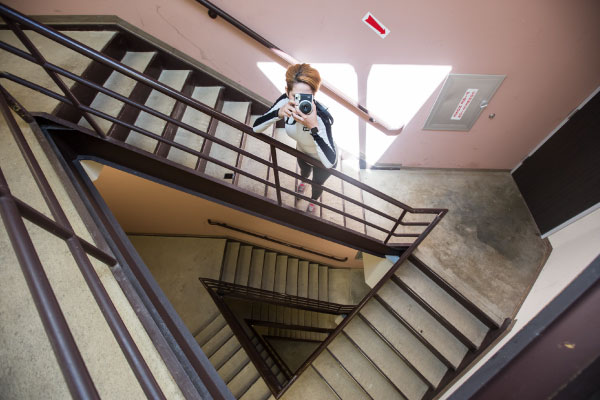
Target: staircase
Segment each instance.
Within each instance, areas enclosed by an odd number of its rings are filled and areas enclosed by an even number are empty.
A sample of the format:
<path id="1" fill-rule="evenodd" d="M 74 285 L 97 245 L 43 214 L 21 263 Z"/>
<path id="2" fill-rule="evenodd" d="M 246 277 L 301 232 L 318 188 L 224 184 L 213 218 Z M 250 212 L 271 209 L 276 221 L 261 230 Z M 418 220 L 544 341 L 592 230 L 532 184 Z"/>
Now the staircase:
<path id="1" fill-rule="evenodd" d="M 493 319 L 474 306 L 415 258 L 411 257 L 365 301 L 338 324 L 318 313 L 296 312 L 293 308 L 253 306 L 249 314 L 259 328 L 258 333 L 287 338 L 322 341 L 323 350 L 302 367 L 297 380 L 293 379 L 283 395 L 287 399 L 321 398 L 430 399 L 438 393 L 506 328 L 508 322 Z M 293 172 L 296 168 L 296 158 L 280 150 L 272 151 L 269 145 L 158 91 L 99 64 L 92 63 L 82 75 L 93 82 L 149 108 L 145 112 L 102 93 L 79 97 L 81 102 L 123 122 L 127 127 L 97 117 L 92 117 L 109 138 L 106 142 L 137 151 L 195 173 L 205 175 L 242 191 L 277 200 L 277 192 L 264 182 L 276 182 L 273 169 L 258 160 L 269 163 L 275 154 L 279 166 Z M 117 32 L 102 52 L 175 90 L 200 102 L 244 124 L 249 124 L 267 110 L 267 106 L 209 74 L 129 34 Z M 332 268 L 302 259 L 236 242 L 228 242 L 222 267 L 221 281 L 325 302 L 344 303 L 337 290 Z M 266 399 L 272 397 L 268 387 L 222 315 L 213 309 L 210 321 L 192 334 L 234 396 L 243 399 Z M 345 214 L 321 206 L 317 215 L 334 229 L 336 224 L 364 235 L 373 231 L 372 222 L 367 230 L 365 207 L 355 204 L 362 201 L 364 190 L 332 176 L 325 186 L 340 191 L 341 196 L 325 192 L 322 201 Z M 73 108 L 62 104 L 53 112 L 57 117 L 85 128 L 92 127 Z M 252 338 L 253 343 L 280 382 L 284 382 L 283 373 L 257 338 Z M 156 117 L 150 110 L 155 110 L 212 136 L 214 142 L 175 124 Z M 303 209 L 304 204 L 292 194 L 281 192 L 282 207 Z M 290 173 L 279 173 L 281 186 L 293 192 L 297 181 Z M 266 135 L 293 146 L 283 130 L 276 127 Z M 411 218 L 406 232 L 418 237 L 416 226 L 429 226 Z M 335 330 L 333 335 L 313 330 L 291 329 L 292 326 Z M 77 83 L 71 88 L 74 93 L 91 92 L 84 84 Z M 349 161 L 342 159 L 337 168 L 350 174 Z M 396 217 L 407 213 L 394 204 Z M 244 176 L 243 171 L 251 171 L 259 180 Z M 266 330 L 258 323 L 277 323 Z M 382 240 L 386 235 L 379 232 L 370 236 Z M 370 221 L 379 221 L 383 217 L 375 215 Z M 161 143 L 157 138 L 164 138 L 172 143 Z"/>

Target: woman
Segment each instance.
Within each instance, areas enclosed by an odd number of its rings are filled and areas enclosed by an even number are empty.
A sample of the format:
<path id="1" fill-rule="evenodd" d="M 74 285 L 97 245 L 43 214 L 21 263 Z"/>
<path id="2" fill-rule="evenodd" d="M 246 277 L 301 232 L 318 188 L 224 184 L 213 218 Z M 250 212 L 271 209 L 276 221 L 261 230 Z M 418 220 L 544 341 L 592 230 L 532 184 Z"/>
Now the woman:
<path id="1" fill-rule="evenodd" d="M 297 142 L 296 149 L 321 162 L 324 168 L 314 166 L 300 159 L 297 160 L 303 178 L 308 178 L 313 171 L 313 182 L 322 186 L 330 175 L 329 169 L 335 167 L 337 163 L 337 153 L 335 144 L 332 137 L 331 126 L 333 119 L 324 107 L 314 101 L 314 96 L 320 87 L 321 79 L 319 72 L 308 64 L 297 64 L 289 67 L 286 73 L 286 85 L 285 94 L 278 98 L 275 103 L 268 112 L 256 120 L 253 128 L 255 132 L 263 132 L 268 126 L 281 119 L 285 119 L 285 129 L 287 134 Z M 312 110 L 308 115 L 300 111 L 294 99 L 296 94 L 308 94 L 313 95 Z M 311 198 L 314 202 L 321 196 L 323 189 L 311 184 L 312 190 Z M 303 193 L 306 187 L 305 183 L 300 183 L 295 190 L 299 193 Z M 313 213 L 316 208 L 314 203 L 310 202 L 307 207 L 307 212 Z"/>

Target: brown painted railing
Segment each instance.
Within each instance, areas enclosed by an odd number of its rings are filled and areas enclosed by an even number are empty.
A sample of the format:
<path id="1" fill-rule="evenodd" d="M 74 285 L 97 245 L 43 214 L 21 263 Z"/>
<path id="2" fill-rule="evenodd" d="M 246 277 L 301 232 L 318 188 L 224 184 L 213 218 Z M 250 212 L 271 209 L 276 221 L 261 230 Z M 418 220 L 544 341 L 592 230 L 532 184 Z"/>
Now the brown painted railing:
<path id="1" fill-rule="evenodd" d="M 26 139 L 13 116 L 9 104 L 25 113 L 19 103 L 0 85 L 0 110 L 49 210 L 52 215 L 51 219 L 12 194 L 0 167 L 0 213 L 37 309 L 70 392 L 74 398 L 100 398 L 51 287 L 31 238 L 22 219 L 27 219 L 49 233 L 65 241 L 71 255 L 77 265 L 105 319 L 146 396 L 155 399 L 164 399 L 165 397 L 110 298 L 90 260 L 91 256 L 111 266 L 115 266 L 117 262 L 114 257 L 88 242 L 76 234 Z"/>
<path id="2" fill-rule="evenodd" d="M 214 290 L 219 296 L 227 296 L 239 298 L 247 300 L 252 300 L 296 308 L 311 311 L 340 315 L 352 312 L 355 306 L 351 305 L 343 305 L 335 303 L 326 302 L 308 298 L 288 295 L 286 294 L 239 285 L 223 281 L 205 278 L 199 278 L 200 280 L 207 289 Z"/>
<path id="3" fill-rule="evenodd" d="M 0 42 L 0 48 L 41 66 L 64 93 L 60 94 L 8 73 L 2 73 L 0 77 L 15 82 L 72 106 L 89 122 L 96 135 L 102 138 L 107 136 L 92 117 L 96 116 L 155 140 L 161 143 L 183 151 L 247 177 L 275 190 L 278 205 L 282 206 L 282 194 L 288 194 L 314 203 L 325 209 L 332 211 L 342 216 L 344 220 L 350 219 L 366 225 L 366 235 L 375 240 L 391 246 L 408 246 L 428 231 L 446 210 L 440 209 L 415 209 L 373 188 L 334 169 L 329 170 L 332 175 L 375 199 L 376 205 L 371 205 L 319 184 L 279 165 L 277 160 L 278 150 L 318 166 L 319 162 L 303 153 L 268 136 L 254 132 L 252 128 L 161 83 L 54 30 L 27 17 L 0 3 L 0 14 L 30 53 L 23 51 L 5 42 Z M 267 144 L 270 148 L 271 160 L 269 161 L 160 112 L 130 99 L 81 77 L 47 61 L 23 31 L 23 27 L 36 32 L 103 65 L 203 113 Z M 274 172 L 274 183 L 257 176 L 250 172 L 224 162 L 134 125 L 122 121 L 103 112 L 81 103 L 63 81 L 62 77 L 69 78 L 93 90 L 104 94 L 202 137 L 206 140 L 215 143 L 266 166 Z M 293 187 L 288 188 L 281 185 L 281 174 L 315 185 L 345 202 L 360 206 L 364 211 L 362 216 L 354 215 L 325 203 L 313 200 L 295 192 Z M 399 226 L 408 227 L 408 232 L 396 232 Z M 415 220 L 419 215 L 426 215 L 429 221 Z M 371 215 L 383 222 L 375 222 L 366 216 Z M 391 242 L 392 238 L 404 240 L 402 242 Z"/>

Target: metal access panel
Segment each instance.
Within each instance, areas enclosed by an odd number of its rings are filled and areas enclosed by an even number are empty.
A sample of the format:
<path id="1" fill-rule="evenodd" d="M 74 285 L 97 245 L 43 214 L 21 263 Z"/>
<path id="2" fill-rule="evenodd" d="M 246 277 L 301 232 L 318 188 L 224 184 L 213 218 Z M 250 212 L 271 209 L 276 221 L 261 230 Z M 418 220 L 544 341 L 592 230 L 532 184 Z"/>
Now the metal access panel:
<path id="1" fill-rule="evenodd" d="M 423 129 L 426 130 L 444 130 L 469 131 L 479 116 L 482 111 L 488 104 L 496 91 L 507 75 L 450 74 L 449 74 L 428 118 Z"/>

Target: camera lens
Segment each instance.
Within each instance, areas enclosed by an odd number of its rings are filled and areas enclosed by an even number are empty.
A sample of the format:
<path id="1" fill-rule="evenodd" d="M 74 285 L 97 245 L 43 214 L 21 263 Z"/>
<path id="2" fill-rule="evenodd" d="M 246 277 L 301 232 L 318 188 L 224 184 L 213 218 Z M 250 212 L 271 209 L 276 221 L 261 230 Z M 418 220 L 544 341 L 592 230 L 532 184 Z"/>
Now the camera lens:
<path id="1" fill-rule="evenodd" d="M 300 103 L 299 108 L 302 113 L 306 114 L 310 114 L 310 113 L 312 109 L 312 105 L 311 103 L 307 101 L 304 101 Z"/>

